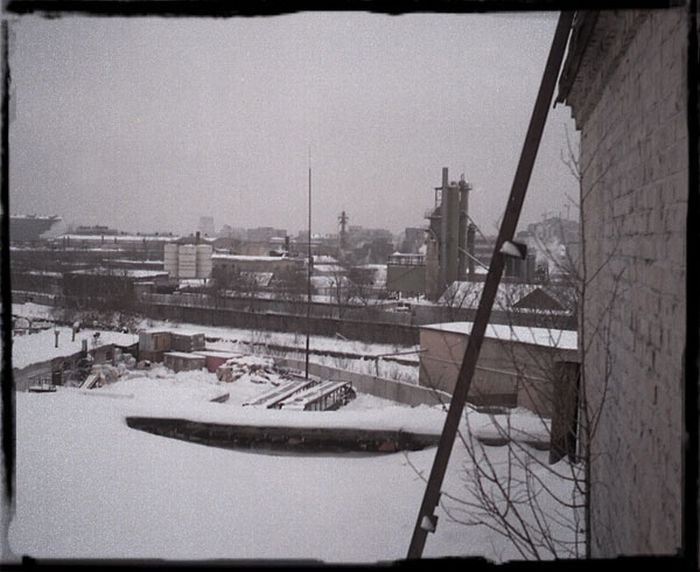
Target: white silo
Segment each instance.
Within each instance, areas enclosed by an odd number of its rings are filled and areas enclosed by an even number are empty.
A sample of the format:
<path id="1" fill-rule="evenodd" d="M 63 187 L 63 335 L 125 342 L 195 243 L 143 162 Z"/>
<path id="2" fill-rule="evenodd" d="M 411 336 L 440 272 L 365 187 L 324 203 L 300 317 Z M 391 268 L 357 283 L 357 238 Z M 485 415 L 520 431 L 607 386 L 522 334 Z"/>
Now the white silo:
<path id="1" fill-rule="evenodd" d="M 213 247 L 209 244 L 198 244 L 196 250 L 197 251 L 196 258 L 196 278 L 209 278 L 211 275 L 213 263 L 212 261 Z"/>
<path id="2" fill-rule="evenodd" d="M 168 272 L 169 276 L 174 278 L 178 277 L 178 261 L 179 257 L 178 250 L 178 244 L 174 243 L 167 243 L 164 247 L 164 270 Z"/>
<path id="3" fill-rule="evenodd" d="M 197 257 L 197 252 L 196 245 L 192 244 L 184 244 L 179 246 L 178 269 L 178 274 L 179 278 L 195 278 L 197 267 L 196 261 Z"/>

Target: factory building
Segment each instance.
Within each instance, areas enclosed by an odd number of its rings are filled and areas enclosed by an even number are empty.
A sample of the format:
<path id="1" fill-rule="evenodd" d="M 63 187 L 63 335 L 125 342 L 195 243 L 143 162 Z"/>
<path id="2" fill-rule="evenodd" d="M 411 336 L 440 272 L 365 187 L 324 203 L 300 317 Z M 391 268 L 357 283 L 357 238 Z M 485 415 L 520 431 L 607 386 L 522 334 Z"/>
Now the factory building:
<path id="1" fill-rule="evenodd" d="M 469 193 L 473 188 L 462 176 L 458 182 L 449 182 L 448 167 L 442 167 L 442 185 L 435 188 L 434 206 L 425 213 L 428 224 L 425 232 L 425 244 L 420 248 L 418 253 L 396 252 L 390 256 L 387 265 L 387 290 L 407 295 L 425 294 L 428 299 L 436 301 L 451 284 L 468 280 L 472 282 L 484 281 L 495 247 L 496 237 L 486 237 L 477 232 L 477 227 L 469 222 Z M 528 255 L 525 260 L 508 258 L 504 270 L 504 281 L 533 282 L 535 275 L 535 255 Z M 416 239 L 416 233 L 412 233 L 412 238 Z"/>
<path id="2" fill-rule="evenodd" d="M 43 238 L 62 222 L 61 218 L 55 215 L 50 216 L 28 215 L 10 215 L 9 237 L 11 242 L 16 243 L 36 242 Z"/>

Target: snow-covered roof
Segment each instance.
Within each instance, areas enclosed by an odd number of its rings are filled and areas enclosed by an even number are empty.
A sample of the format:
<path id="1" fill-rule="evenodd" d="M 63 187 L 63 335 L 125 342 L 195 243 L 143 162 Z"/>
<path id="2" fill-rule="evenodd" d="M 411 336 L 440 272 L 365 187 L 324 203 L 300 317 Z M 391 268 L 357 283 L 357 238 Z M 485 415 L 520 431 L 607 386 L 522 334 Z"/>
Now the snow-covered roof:
<path id="1" fill-rule="evenodd" d="M 129 277 L 138 278 L 152 278 L 164 276 L 168 276 L 168 272 L 157 270 L 135 269 L 127 269 L 126 272 Z"/>
<path id="2" fill-rule="evenodd" d="M 199 350 L 192 352 L 193 354 L 206 357 L 223 357 L 221 358 L 236 357 L 242 355 L 240 352 L 229 351 L 212 349 L 205 350 Z"/>
<path id="3" fill-rule="evenodd" d="M 40 220 L 56 220 L 58 221 L 63 219 L 57 215 L 46 215 L 24 214 L 11 214 L 10 219 L 17 219 Z"/>
<path id="4" fill-rule="evenodd" d="M 288 260 L 287 256 L 262 256 L 248 255 L 236 254 L 214 253 L 212 256 L 213 259 L 227 260 L 250 261 L 267 261 L 267 262 L 283 260 Z"/>
<path id="5" fill-rule="evenodd" d="M 140 278 L 153 278 L 163 276 L 168 276 L 167 272 L 160 270 L 130 269 L 125 269 L 119 268 L 115 269 L 109 268 L 95 268 L 93 269 L 85 269 L 73 270 L 67 273 L 70 274 L 93 275 L 105 275 L 121 277 Z"/>
<path id="6" fill-rule="evenodd" d="M 90 234 L 68 234 L 59 235 L 59 239 L 65 238 L 78 241 L 82 240 L 87 241 L 121 242 L 144 241 L 167 242 L 175 241 L 179 238 L 178 236 L 154 235 L 122 235 L 100 234 L 88 235 Z"/>
<path id="7" fill-rule="evenodd" d="M 498 287 L 496 298 L 494 302 L 494 308 L 509 308 L 537 289 L 541 289 L 554 298 L 570 311 L 576 293 L 574 288 L 564 285 L 557 286 L 536 284 L 501 282 Z M 477 308 L 485 282 L 455 281 L 447 288 L 438 301 L 438 304 L 456 308 Z"/>
<path id="8" fill-rule="evenodd" d="M 332 256 L 328 255 L 313 255 L 313 260 L 314 264 L 337 264 L 338 262 L 336 258 Z"/>
<path id="9" fill-rule="evenodd" d="M 241 275 L 250 279 L 254 281 L 258 286 L 265 287 L 269 286 L 271 281 L 274 276 L 274 272 L 251 272 L 241 272 Z"/>
<path id="10" fill-rule="evenodd" d="M 164 356 L 169 356 L 174 357 L 191 360 L 201 360 L 205 358 L 205 356 L 195 354 L 187 352 L 171 351 L 164 353 Z"/>
<path id="11" fill-rule="evenodd" d="M 194 286 L 203 286 L 207 284 L 207 279 L 201 278 L 192 278 L 188 279 L 179 279 L 178 284 L 178 288 L 184 288 Z"/>
<path id="12" fill-rule="evenodd" d="M 192 330 L 177 328 L 173 328 L 168 331 L 173 335 L 188 337 L 203 336 L 205 335 L 202 331 Z"/>
<path id="13" fill-rule="evenodd" d="M 336 286 L 339 280 L 342 287 L 351 283 L 345 275 L 341 275 L 337 277 L 330 275 L 324 275 L 322 276 L 311 276 L 311 282 L 314 287 L 325 288 L 332 288 Z"/>
<path id="14" fill-rule="evenodd" d="M 72 342 L 72 329 L 67 327 L 59 327 L 59 347 L 55 348 L 55 340 L 54 327 L 37 333 L 13 337 L 12 358 L 14 368 L 23 368 L 33 364 L 47 361 L 57 357 L 69 356 L 82 351 L 82 340 L 88 340 L 88 349 L 93 349 L 94 333 L 100 333 L 98 346 L 113 344 L 124 346 L 132 345 L 138 342 L 138 335 L 111 331 L 80 329 Z"/>
<path id="15" fill-rule="evenodd" d="M 53 306 L 38 304 L 30 302 L 24 303 L 12 303 L 12 315 L 17 316 L 35 319 L 52 319 L 56 307 Z"/>
<path id="16" fill-rule="evenodd" d="M 438 304 L 456 308 L 477 308 L 485 282 L 455 281 L 447 288 L 438 301 Z M 498 289 L 494 304 L 494 308 L 508 308 L 514 303 L 521 299 L 525 295 L 533 291 L 537 286 L 529 284 L 515 283 L 505 283 L 503 282 L 498 285 Z"/>
<path id="17" fill-rule="evenodd" d="M 315 264 L 313 267 L 314 272 L 320 274 L 327 273 L 325 274 L 339 273 L 343 273 L 347 272 L 347 269 L 337 264 Z"/>
<path id="18" fill-rule="evenodd" d="M 61 277 L 63 274 L 60 272 L 51 271 L 37 270 L 31 270 L 26 272 L 26 274 L 31 275 L 42 276 Z"/>
<path id="19" fill-rule="evenodd" d="M 169 334 L 183 336 L 188 336 L 188 337 L 204 335 L 204 332 L 195 330 L 183 329 L 176 327 L 154 327 L 140 330 L 140 333 L 149 335 L 162 334 Z"/>
<path id="20" fill-rule="evenodd" d="M 485 337 L 494 339 L 553 347 L 561 349 L 577 350 L 577 332 L 572 330 L 558 330 L 546 328 L 489 324 L 485 333 Z M 466 335 L 470 335 L 474 322 L 446 322 L 448 323 L 431 324 L 420 326 L 421 329 L 441 331 Z"/>

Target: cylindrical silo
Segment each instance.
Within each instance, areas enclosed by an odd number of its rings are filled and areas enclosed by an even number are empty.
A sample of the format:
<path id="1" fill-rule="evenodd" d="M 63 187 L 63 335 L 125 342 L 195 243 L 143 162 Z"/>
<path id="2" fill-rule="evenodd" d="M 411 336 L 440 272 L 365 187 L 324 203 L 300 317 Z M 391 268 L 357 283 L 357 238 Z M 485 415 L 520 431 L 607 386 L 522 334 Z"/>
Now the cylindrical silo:
<path id="1" fill-rule="evenodd" d="M 197 254 L 196 245 L 192 244 L 184 244 L 179 247 L 178 268 L 178 274 L 180 278 L 196 278 L 196 258 Z"/>
<path id="2" fill-rule="evenodd" d="M 164 269 L 170 276 L 174 278 L 178 276 L 178 245 L 174 243 L 167 243 L 164 247 Z"/>
<path id="3" fill-rule="evenodd" d="M 212 270 L 212 259 L 213 249 L 210 244 L 197 244 L 196 265 L 196 278 L 210 278 Z"/>

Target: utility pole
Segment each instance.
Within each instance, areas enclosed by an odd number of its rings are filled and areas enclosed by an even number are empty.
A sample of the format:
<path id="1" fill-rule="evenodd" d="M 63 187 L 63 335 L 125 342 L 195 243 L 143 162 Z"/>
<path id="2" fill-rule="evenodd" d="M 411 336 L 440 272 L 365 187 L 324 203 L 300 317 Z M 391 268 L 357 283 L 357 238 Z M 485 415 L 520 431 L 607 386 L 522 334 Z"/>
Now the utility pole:
<path id="1" fill-rule="evenodd" d="M 310 340 L 310 318 L 311 296 L 311 279 L 313 259 L 312 259 L 311 236 L 311 181 L 312 177 L 311 164 L 311 149 L 309 145 L 308 189 L 308 251 L 307 274 L 307 302 L 306 325 L 306 342 L 305 365 L 305 378 L 308 379 L 309 375 L 309 362 Z"/>
<path id="2" fill-rule="evenodd" d="M 434 513 L 440 499 L 440 491 L 468 392 L 470 387 L 482 343 L 505 263 L 504 255 L 501 250 L 505 243 L 511 241 L 516 229 L 528 185 L 564 54 L 574 12 L 561 12 L 559 19 L 517 168 L 503 219 L 471 332 L 445 422 L 421 506 L 419 510 L 407 557 L 409 559 L 421 558 L 428 532 L 434 532 L 437 525 L 437 518 Z"/>

